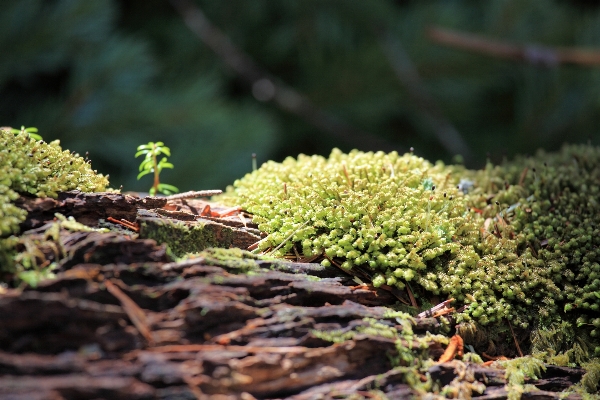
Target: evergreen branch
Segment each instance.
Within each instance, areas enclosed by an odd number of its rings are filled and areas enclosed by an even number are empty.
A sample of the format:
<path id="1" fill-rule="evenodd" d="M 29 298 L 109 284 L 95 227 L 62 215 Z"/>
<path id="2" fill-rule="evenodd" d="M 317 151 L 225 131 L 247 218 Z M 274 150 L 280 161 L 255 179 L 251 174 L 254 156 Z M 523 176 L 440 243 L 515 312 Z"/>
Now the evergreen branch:
<path id="1" fill-rule="evenodd" d="M 189 29 L 241 78 L 251 85 L 256 98 L 261 101 L 271 100 L 281 109 L 299 117 L 323 132 L 365 150 L 382 150 L 386 151 L 399 150 L 397 145 L 393 144 L 382 138 L 354 127 L 335 116 L 315 106 L 308 98 L 270 74 L 261 67 L 248 55 L 239 48 L 220 30 L 210 21 L 199 7 L 189 0 L 170 0 L 171 4 L 181 15 Z"/>
<path id="2" fill-rule="evenodd" d="M 434 98 L 427 90 L 423 84 L 420 76 L 414 64 L 404 49 L 400 41 L 389 34 L 380 39 L 381 46 L 390 64 L 398 79 L 406 89 L 409 96 L 411 97 L 423 119 L 430 127 L 433 131 L 436 137 L 448 153 L 462 155 L 465 161 L 471 160 L 472 153 L 467 143 L 458 131 L 453 125 L 444 115 Z"/>
<path id="3" fill-rule="evenodd" d="M 501 41 L 489 39 L 473 34 L 435 27 L 427 29 L 427 35 L 429 39 L 439 44 L 492 57 L 517 61 L 522 61 L 541 66 L 554 67 L 563 64 L 570 64 L 584 66 L 600 66 L 600 51 L 577 48 L 553 47 L 530 44 L 522 45 Z"/>

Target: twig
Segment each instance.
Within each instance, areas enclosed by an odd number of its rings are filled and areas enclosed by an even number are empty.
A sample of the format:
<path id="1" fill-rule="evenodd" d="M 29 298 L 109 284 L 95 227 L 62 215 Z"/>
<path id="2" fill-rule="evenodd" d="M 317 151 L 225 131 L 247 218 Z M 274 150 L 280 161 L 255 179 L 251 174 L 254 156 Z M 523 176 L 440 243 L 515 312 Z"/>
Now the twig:
<path id="1" fill-rule="evenodd" d="M 433 307 L 428 310 L 421 312 L 416 316 L 420 318 L 431 317 L 436 313 L 441 311 L 448 310 L 447 306 L 455 300 L 456 299 L 452 298 L 447 300 L 446 300 L 439 304 Z"/>
<path id="2" fill-rule="evenodd" d="M 248 333 L 254 330 L 267 324 L 267 321 L 261 318 L 249 321 L 248 321 L 246 325 L 239 329 L 223 334 L 217 336 L 212 338 L 212 341 L 220 345 L 229 345 L 232 339 L 239 338 Z"/>
<path id="3" fill-rule="evenodd" d="M 109 216 L 108 218 L 107 216 L 107 221 L 114 223 L 119 224 L 127 228 L 136 232 L 139 232 L 139 227 L 135 225 L 136 224 L 123 219 L 119 220 Z"/>
<path id="4" fill-rule="evenodd" d="M 146 315 L 142 309 L 128 296 L 117 286 L 107 279 L 104 283 L 107 289 L 114 297 L 118 299 L 121 305 L 131 321 L 140 333 L 146 340 L 151 347 L 154 343 L 154 341 L 150 329 L 148 325 Z"/>
<path id="5" fill-rule="evenodd" d="M 504 356 L 491 356 L 484 352 L 481 353 L 481 354 L 483 358 L 485 358 L 492 361 L 501 361 L 508 360 L 508 358 Z"/>
<path id="6" fill-rule="evenodd" d="M 311 350 L 310 348 L 301 346 L 284 346 L 280 347 L 258 346 L 225 345 L 211 344 L 190 344 L 188 345 L 167 345 L 145 349 L 142 351 L 149 352 L 169 353 L 188 352 L 213 351 L 225 352 L 228 351 L 239 351 L 251 353 L 266 353 L 289 354 L 301 354 Z"/>
<path id="7" fill-rule="evenodd" d="M 279 249 L 289 240 L 302 228 L 307 225 L 310 221 L 311 220 L 307 221 L 306 221 L 295 229 L 291 234 L 287 237 L 276 247 L 271 251 L 270 252 L 271 254 L 278 250 Z"/>
<path id="8" fill-rule="evenodd" d="M 527 174 L 528 170 L 528 166 L 527 168 L 526 166 L 521 174 L 519 181 L 519 186 L 523 186 L 523 183 Z"/>
<path id="9" fill-rule="evenodd" d="M 260 96 L 256 96 L 258 100 L 266 101 L 271 100 L 281 109 L 291 113 L 303 119 L 320 130 L 340 140 L 366 150 L 398 150 L 398 147 L 379 137 L 355 128 L 331 114 L 318 108 L 303 95 L 274 77 L 264 70 L 248 55 L 240 49 L 221 31 L 210 21 L 199 7 L 190 0 L 170 0 L 171 4 L 182 16 L 186 24 L 199 39 L 221 58 L 223 62 L 227 65 L 256 90 L 260 91 Z"/>
<path id="10" fill-rule="evenodd" d="M 392 286 L 386 285 L 382 285 L 378 288 L 388 291 L 404 304 L 410 306 L 412 305 L 400 296 L 400 290 Z"/>
<path id="11" fill-rule="evenodd" d="M 175 262 L 166 263 L 161 266 L 161 270 L 166 271 L 181 271 L 186 268 L 197 265 L 198 264 L 202 264 L 206 262 L 206 259 L 203 257 L 197 257 L 195 258 L 191 258 Z"/>
<path id="12" fill-rule="evenodd" d="M 431 96 L 423 84 L 420 75 L 399 40 L 389 34 L 379 41 L 387 58 L 399 81 L 401 82 L 416 105 L 425 122 L 429 124 L 440 144 L 450 153 L 454 155 L 459 154 L 467 161 L 472 157 L 472 153 L 466 142 L 458 131 L 448 119 L 444 115 L 433 96 Z"/>
<path id="13" fill-rule="evenodd" d="M 410 289 L 410 285 L 407 281 L 406 286 L 407 290 L 411 303 L 413 307 L 418 308 L 418 304 L 414 296 L 411 287 Z"/>
<path id="14" fill-rule="evenodd" d="M 174 200 L 185 199 L 205 197 L 209 197 L 217 195 L 222 194 L 222 190 L 205 190 L 201 191 L 190 191 L 172 195 L 166 196 L 167 201 Z"/>
<path id="15" fill-rule="evenodd" d="M 508 319 L 506 319 L 510 328 L 518 353 L 520 357 L 523 357 L 523 354 L 521 350 L 517 339 L 514 332 L 512 325 Z"/>
<path id="16" fill-rule="evenodd" d="M 570 64 L 584 66 L 600 66 L 600 51 L 577 48 L 572 48 L 541 46 L 532 44 L 520 45 L 486 38 L 473 34 L 435 27 L 427 29 L 427 37 L 436 43 L 463 50 L 498 58 L 516 61 L 524 61 L 533 64 L 548 67 L 555 67 L 561 64 Z"/>
<path id="17" fill-rule="evenodd" d="M 238 206 L 221 211 L 222 212 L 216 212 L 215 215 L 216 213 L 218 217 L 223 217 L 230 216 L 243 210 L 242 209 L 242 208 Z"/>

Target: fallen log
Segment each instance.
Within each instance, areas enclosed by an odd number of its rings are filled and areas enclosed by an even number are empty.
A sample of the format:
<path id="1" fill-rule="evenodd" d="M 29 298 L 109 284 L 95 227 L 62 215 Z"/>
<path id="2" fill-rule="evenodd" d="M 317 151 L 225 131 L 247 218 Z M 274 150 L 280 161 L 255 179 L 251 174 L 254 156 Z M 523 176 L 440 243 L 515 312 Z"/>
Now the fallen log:
<path id="1" fill-rule="evenodd" d="M 224 224 L 218 216 L 198 221 L 200 206 L 188 199 L 166 212 L 155 211 L 164 201 L 151 198 L 144 200 L 113 194 L 87 195 L 69 192 L 56 199 L 25 199 L 20 203 L 32 213 L 27 226 L 33 229 L 22 236 L 38 249 L 39 264 L 54 262 L 56 276 L 33 287 L 0 290 L 0 398 L 23 399 L 80 399 L 93 398 L 136 399 L 205 398 L 218 395 L 227 398 L 336 398 L 348 396 L 404 398 L 435 390 L 437 394 L 473 396 L 483 399 L 506 399 L 513 392 L 499 363 L 488 366 L 454 360 L 427 366 L 426 359 L 439 359 L 449 340 L 441 332 L 449 327 L 438 317 L 411 317 L 397 310 L 407 308 L 393 292 L 357 282 L 338 268 L 326 268 L 318 264 L 263 259 L 237 249 L 208 249 L 182 260 L 172 257 L 160 237 L 145 237 L 147 226 L 202 226 L 213 232 L 211 246 L 243 246 L 259 237 L 242 217 Z M 582 381 L 583 369 L 549 366 L 539 379 L 524 382 L 540 390 L 523 392 L 523 398 L 547 399 L 576 397 L 561 392 Z M 110 227 L 110 232 L 73 230 L 52 221 L 55 211 L 70 215 L 87 225 Z M 111 215 L 139 224 L 142 232 L 100 221 Z M 190 235 L 184 245 L 204 249 L 207 243 L 195 244 Z"/>

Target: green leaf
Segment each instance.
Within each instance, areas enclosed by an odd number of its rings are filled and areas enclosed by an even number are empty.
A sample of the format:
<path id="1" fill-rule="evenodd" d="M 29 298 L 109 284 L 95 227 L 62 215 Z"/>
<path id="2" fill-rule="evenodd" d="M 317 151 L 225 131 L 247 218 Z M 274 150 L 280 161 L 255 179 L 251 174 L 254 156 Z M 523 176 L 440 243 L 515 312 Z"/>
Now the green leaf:
<path id="1" fill-rule="evenodd" d="M 32 138 L 35 140 L 43 140 L 41 136 L 41 135 L 36 134 L 39 130 L 35 127 L 30 127 L 26 128 L 22 125 L 20 129 L 11 128 L 10 132 L 15 134 L 22 133 L 20 132 L 26 133 Z"/>
<path id="2" fill-rule="evenodd" d="M 168 162 L 167 158 L 162 158 L 158 164 L 159 167 L 166 168 L 174 168 L 174 166 L 172 163 Z"/>
<path id="3" fill-rule="evenodd" d="M 162 147 L 159 149 L 159 153 L 165 154 L 167 156 L 171 156 L 170 149 L 171 148 L 166 147 Z"/>
<path id="4" fill-rule="evenodd" d="M 171 194 L 179 192 L 179 189 L 176 187 L 172 185 L 162 183 L 158 185 L 158 189 L 161 193 L 166 194 Z"/>
<path id="5" fill-rule="evenodd" d="M 153 160 L 151 159 L 146 158 L 141 162 L 139 167 L 139 171 L 145 170 L 150 171 L 152 171 L 154 166 L 153 164 Z"/>
<path id="6" fill-rule="evenodd" d="M 138 180 L 142 177 L 153 172 L 154 171 L 149 170 L 145 170 L 141 172 L 137 175 L 137 180 Z"/>
<path id="7" fill-rule="evenodd" d="M 138 147 L 139 152 L 138 150 L 135 154 L 135 156 L 136 158 L 141 155 L 149 153 L 149 150 L 141 149 L 141 151 Z"/>
<path id="8" fill-rule="evenodd" d="M 151 150 L 152 148 L 152 146 L 147 144 L 143 145 L 141 145 L 137 147 L 138 152 L 140 150 Z"/>

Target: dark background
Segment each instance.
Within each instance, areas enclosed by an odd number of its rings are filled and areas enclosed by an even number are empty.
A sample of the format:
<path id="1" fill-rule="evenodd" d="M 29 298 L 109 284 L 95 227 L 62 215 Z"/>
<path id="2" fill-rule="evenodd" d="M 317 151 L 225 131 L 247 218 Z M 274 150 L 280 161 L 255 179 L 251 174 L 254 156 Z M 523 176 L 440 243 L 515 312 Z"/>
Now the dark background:
<path id="1" fill-rule="evenodd" d="M 538 148 L 557 150 L 563 142 L 598 144 L 600 116 L 600 65 L 572 65 L 553 58 L 553 54 L 526 47 L 528 56 L 514 59 L 492 57 L 442 45 L 427 36 L 428 27 L 446 28 L 499 41 L 518 47 L 535 45 L 600 50 L 600 11 L 597 1 L 542 0 L 437 1 L 267 0 L 191 1 L 194 10 L 177 11 L 178 0 L 3 0 L 0 5 L 0 126 L 37 126 L 45 140 L 60 139 L 64 148 L 90 154 L 95 169 L 111 176 L 111 186 L 128 190 L 147 190 L 151 184 L 149 176 L 136 181 L 138 159 L 133 158 L 137 145 L 152 141 L 164 141 L 171 149 L 175 169 L 163 172 L 162 180 L 185 190 L 222 188 L 251 169 L 251 153 L 257 153 L 259 163 L 304 152 L 328 155 L 332 147 L 406 152 L 412 145 L 419 156 L 451 162 L 459 151 L 469 167 L 480 168 L 488 157 L 497 162 L 516 153 L 532 153 Z M 183 21 L 199 10 L 212 23 L 200 39 Z M 254 61 L 232 69 L 228 57 L 243 55 Z M 270 99 L 271 82 L 282 97 Z M 290 104 L 290 94 L 305 96 Z M 233 47 L 221 47 L 222 40 L 229 40 Z M 267 76 L 262 86 L 252 83 Z M 219 49 L 220 55 L 211 49 L 210 41 Z"/>

